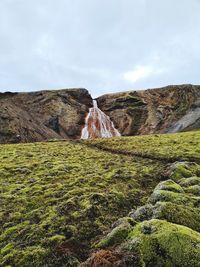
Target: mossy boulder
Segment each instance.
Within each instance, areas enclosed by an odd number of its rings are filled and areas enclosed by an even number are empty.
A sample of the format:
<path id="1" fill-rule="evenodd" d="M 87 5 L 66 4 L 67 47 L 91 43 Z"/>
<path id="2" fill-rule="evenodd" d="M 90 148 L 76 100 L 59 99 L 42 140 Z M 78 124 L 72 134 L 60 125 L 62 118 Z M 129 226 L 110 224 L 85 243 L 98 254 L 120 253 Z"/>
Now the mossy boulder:
<path id="1" fill-rule="evenodd" d="M 161 219 L 174 223 L 182 225 L 189 227 L 194 230 L 199 231 L 200 231 L 200 209 L 184 205 L 180 205 L 170 202 L 157 202 L 155 205 L 147 204 L 141 207 L 140 207 L 135 211 L 129 214 L 133 219 L 139 222 L 152 219 Z"/>
<path id="2" fill-rule="evenodd" d="M 190 186 L 186 188 L 186 192 L 197 196 L 200 196 L 200 186 L 198 185 L 194 185 Z"/>
<path id="3" fill-rule="evenodd" d="M 112 246 L 117 245 L 124 241 L 128 236 L 128 235 L 132 228 L 135 223 L 133 219 L 128 217 L 124 217 L 126 218 L 121 218 L 116 224 L 117 226 L 103 239 L 95 246 L 98 248 L 103 248 Z"/>
<path id="4" fill-rule="evenodd" d="M 194 185 L 200 185 L 200 177 L 195 176 L 193 177 L 187 178 L 183 178 L 178 181 L 178 182 L 182 187 L 186 187 Z"/>
<path id="5" fill-rule="evenodd" d="M 128 240 L 124 245 L 123 250 L 131 252 L 139 257 L 143 265 L 134 265 L 134 261 L 132 266 L 165 267 L 194 267 L 198 267 L 200 263 L 200 235 L 198 232 L 194 231 L 189 228 L 175 224 L 170 223 L 163 220 L 154 219 L 149 221 L 145 221 L 135 226 L 133 230 L 129 233 Z"/>
<path id="6" fill-rule="evenodd" d="M 152 218 L 163 219 L 169 222 L 170 222 L 186 226 L 196 231 L 200 231 L 200 209 L 188 206 L 183 205 L 179 205 L 169 202 L 158 202 L 153 208 L 153 214 Z"/>
<path id="7" fill-rule="evenodd" d="M 154 191 L 159 190 L 164 190 L 171 191 L 177 193 L 184 193 L 184 191 L 182 187 L 178 184 L 172 180 L 170 178 L 169 180 L 161 182 L 157 185 Z"/>
<path id="8" fill-rule="evenodd" d="M 165 190 L 155 190 L 150 197 L 149 201 L 151 202 L 149 203 L 155 204 L 160 201 L 176 203 L 176 204 L 189 205 L 193 206 L 196 201 L 196 198 L 192 197 L 189 196 L 185 194 L 177 193 Z"/>
<path id="9" fill-rule="evenodd" d="M 133 210 L 128 214 L 134 220 L 135 224 L 131 224 L 121 218 L 121 223 L 115 224 L 115 228 L 98 244 L 97 248 L 105 248 L 114 249 L 114 252 L 119 253 L 122 266 L 149 267 L 160 266 L 165 267 L 187 267 L 200 267 L 200 202 L 199 191 L 200 193 L 199 178 L 197 173 L 200 165 L 193 163 L 186 163 L 180 162 L 172 165 L 174 170 L 169 180 L 163 181 L 158 184 L 149 198 L 146 205 L 139 207 L 135 210 Z"/>
<path id="10" fill-rule="evenodd" d="M 153 214 L 153 207 L 155 207 L 151 204 L 147 204 L 145 205 L 140 207 L 135 210 L 133 210 L 133 211 L 129 213 L 129 217 L 130 215 L 134 220 L 138 221 L 142 221 L 147 220 L 151 218 L 152 218 Z"/>
<path id="11" fill-rule="evenodd" d="M 175 163 L 171 165 L 171 175 L 170 175 L 173 180 L 177 181 L 182 178 L 187 178 L 192 177 L 195 173 L 195 168 L 197 165 L 196 163 L 186 162 L 175 162 Z"/>
<path id="12" fill-rule="evenodd" d="M 198 207 L 199 205 L 199 200 L 198 198 L 200 194 L 200 188 L 198 184 L 200 178 L 196 177 L 191 177 L 189 178 L 184 178 L 177 180 L 177 182 L 174 181 L 170 179 L 159 183 L 154 190 L 152 194 L 149 199 L 149 202 L 154 205 L 158 202 L 170 202 L 174 204 L 191 206 Z M 188 185 L 193 184 L 190 186 Z"/>
<path id="13" fill-rule="evenodd" d="M 123 217 L 119 219 L 115 222 L 112 224 L 112 229 L 113 229 L 123 224 L 131 224 L 129 225 L 133 226 L 137 223 L 136 222 L 132 217 L 128 216 L 127 217 Z"/>

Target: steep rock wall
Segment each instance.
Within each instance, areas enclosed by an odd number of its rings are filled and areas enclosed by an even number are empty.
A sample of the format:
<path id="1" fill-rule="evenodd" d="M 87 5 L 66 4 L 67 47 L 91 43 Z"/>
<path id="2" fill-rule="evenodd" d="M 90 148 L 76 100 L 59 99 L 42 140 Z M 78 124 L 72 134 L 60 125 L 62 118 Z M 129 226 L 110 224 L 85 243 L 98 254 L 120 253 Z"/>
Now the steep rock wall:
<path id="1" fill-rule="evenodd" d="M 64 138 L 68 139 L 71 138 L 73 139 L 80 138 L 82 128 L 84 125 L 84 120 L 87 113 L 92 104 L 92 98 L 86 89 L 66 89 L 62 90 L 57 90 L 26 93 L 0 93 L 0 143 L 30 142 L 47 140 L 48 139 L 60 139 Z"/>
<path id="2" fill-rule="evenodd" d="M 90 107 L 92 107 L 92 98 L 86 89 L 65 89 L 61 90 L 55 90 L 24 93 L 0 93 L 0 143 L 9 143 L 28 142 L 43 141 L 51 139 L 79 139 L 81 136 L 81 132 L 85 124 L 85 119 Z M 99 108 L 108 115 L 121 135 L 137 135 L 170 132 L 200 130 L 200 86 L 188 85 L 177 85 L 154 89 L 150 89 L 142 91 L 131 91 L 104 95 L 98 98 L 97 101 Z"/>
<path id="3" fill-rule="evenodd" d="M 97 99 L 99 108 L 105 112 L 111 119 L 116 127 L 122 135 L 135 135 L 170 132 L 200 129 L 200 86 L 188 85 L 179 85 L 175 86 L 169 86 L 162 88 L 140 91 L 131 91 L 120 93 L 103 95 Z"/>

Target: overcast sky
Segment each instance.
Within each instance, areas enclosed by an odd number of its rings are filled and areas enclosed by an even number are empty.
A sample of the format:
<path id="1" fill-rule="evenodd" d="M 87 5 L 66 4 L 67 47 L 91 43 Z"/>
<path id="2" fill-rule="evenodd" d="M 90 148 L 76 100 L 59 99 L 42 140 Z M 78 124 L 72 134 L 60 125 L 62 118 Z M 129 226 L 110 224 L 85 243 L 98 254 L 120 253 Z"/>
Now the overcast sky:
<path id="1" fill-rule="evenodd" d="M 29 91 L 47 89 L 82 87 L 89 89 L 92 95 L 96 96 L 106 93 L 135 89 L 158 87 L 170 84 L 178 84 L 187 83 L 200 84 L 200 0 L 55 0 L 0 0 L 0 91 Z"/>

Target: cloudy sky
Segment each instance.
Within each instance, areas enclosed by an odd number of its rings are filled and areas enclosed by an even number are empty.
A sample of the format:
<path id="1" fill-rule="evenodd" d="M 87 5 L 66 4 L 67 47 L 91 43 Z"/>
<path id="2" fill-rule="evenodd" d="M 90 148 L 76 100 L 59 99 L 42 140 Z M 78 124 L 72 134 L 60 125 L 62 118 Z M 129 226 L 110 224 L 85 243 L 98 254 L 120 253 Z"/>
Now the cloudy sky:
<path id="1" fill-rule="evenodd" d="M 187 83 L 200 84 L 200 0 L 56 0 L 0 0 L 0 91 L 30 91 L 44 89 L 50 89 L 76 87 L 83 87 L 89 89 L 92 95 L 96 96 L 109 92 L 156 87 L 172 84 L 178 84 Z"/>

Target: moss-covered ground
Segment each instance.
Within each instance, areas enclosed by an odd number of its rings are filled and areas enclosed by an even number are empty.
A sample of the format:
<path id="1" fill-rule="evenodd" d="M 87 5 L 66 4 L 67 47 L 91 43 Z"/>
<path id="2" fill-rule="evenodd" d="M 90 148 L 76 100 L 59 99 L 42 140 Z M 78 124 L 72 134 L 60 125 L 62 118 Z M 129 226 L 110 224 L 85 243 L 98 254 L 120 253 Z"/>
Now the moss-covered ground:
<path id="1" fill-rule="evenodd" d="M 193 240 L 195 234 L 199 229 L 198 197 L 200 169 L 198 164 L 171 166 L 170 177 L 166 177 L 169 173 L 169 159 L 178 158 L 197 162 L 200 158 L 200 133 L 196 132 L 154 136 L 126 137 L 76 142 L 62 141 L 27 144 L 0 145 L 0 266 L 19 267 L 52 267 L 77 266 L 88 257 L 92 250 L 96 249 L 100 243 L 109 246 L 124 243 L 127 237 L 131 241 L 134 237 L 142 240 L 139 247 L 140 252 L 145 256 L 138 259 L 149 264 L 140 266 L 151 266 L 157 259 L 143 250 L 149 241 L 140 234 L 141 225 L 133 218 L 127 217 L 130 211 L 148 203 L 157 211 L 156 216 L 149 218 L 152 227 L 164 229 L 169 228 L 169 234 L 174 233 L 176 225 L 182 225 L 177 229 L 178 233 L 186 232 L 180 242 L 184 242 L 191 231 L 192 235 L 191 244 L 196 245 L 194 264 L 198 259 L 198 236 Z M 102 239 L 111 229 L 112 224 L 114 228 L 114 233 L 108 234 L 109 240 Z M 151 236 L 154 241 L 161 233 L 155 231 L 155 237 Z M 109 252 L 102 251 L 99 255 L 106 254 L 109 258 Z M 193 220 L 187 223 L 188 216 L 193 216 Z M 170 178 L 170 182 L 159 183 Z M 166 220 L 170 223 L 165 225 L 162 220 Z M 177 267 L 180 262 L 181 254 L 177 261 Z M 124 150 L 133 153 L 125 155 Z M 177 209 L 179 215 L 176 219 L 175 213 Z M 162 245 L 155 243 L 155 248 Z M 188 209 L 183 209 L 187 203 Z M 152 250 L 155 255 L 153 242 Z M 192 254 L 187 255 L 189 260 Z M 119 218 L 124 218 L 117 222 Z M 114 262 L 111 266 L 116 266 Z M 172 213 L 167 212 L 171 209 Z"/>
<path id="2" fill-rule="evenodd" d="M 0 182 L 1 186 L 0 207 L 0 245 L 1 251 L 0 266 L 57 266 L 64 264 L 76 266 L 76 257 L 79 261 L 86 257 L 89 250 L 95 240 L 106 231 L 117 218 L 126 215 L 131 207 L 135 207 L 144 203 L 155 185 L 159 180 L 163 165 L 151 160 L 132 158 L 121 155 L 114 155 L 110 153 L 98 151 L 81 144 L 64 141 L 62 142 L 54 142 L 27 144 L 7 145 L 0 145 Z"/>
<path id="3" fill-rule="evenodd" d="M 112 151 L 113 154 L 124 154 L 128 151 L 129 157 L 139 150 L 140 152 L 138 155 L 141 159 L 146 157 L 168 162 L 165 174 L 163 177 L 164 181 L 159 182 L 153 191 L 145 205 L 132 210 L 126 217 L 120 219 L 114 224 L 110 232 L 106 235 L 96 245 L 97 251 L 81 266 L 85 267 L 100 266 L 106 261 L 110 266 L 143 267 L 200 267 L 200 182 L 199 145 L 200 143 L 199 132 L 194 133 L 184 133 L 172 135 L 149 136 L 132 138 L 124 138 L 112 139 L 110 143 L 106 140 L 92 140 L 93 145 L 105 151 Z M 155 138 L 159 138 L 158 144 L 155 142 L 156 150 L 152 143 Z M 139 145 L 139 140 L 145 140 L 143 148 L 143 142 Z M 172 159 L 180 159 L 172 163 Z M 183 146 L 183 153 L 181 153 L 181 146 Z M 133 148 L 135 143 L 138 149 Z"/>
<path id="4" fill-rule="evenodd" d="M 95 139 L 91 141 L 86 141 L 87 144 L 98 148 L 117 153 L 142 156 L 169 161 L 181 160 L 185 160 L 196 161 L 200 162 L 200 130 L 195 132 L 190 132 L 170 134 L 164 134 L 160 135 L 156 134 L 152 135 L 137 136 L 131 137 L 125 137 L 106 139 Z"/>

